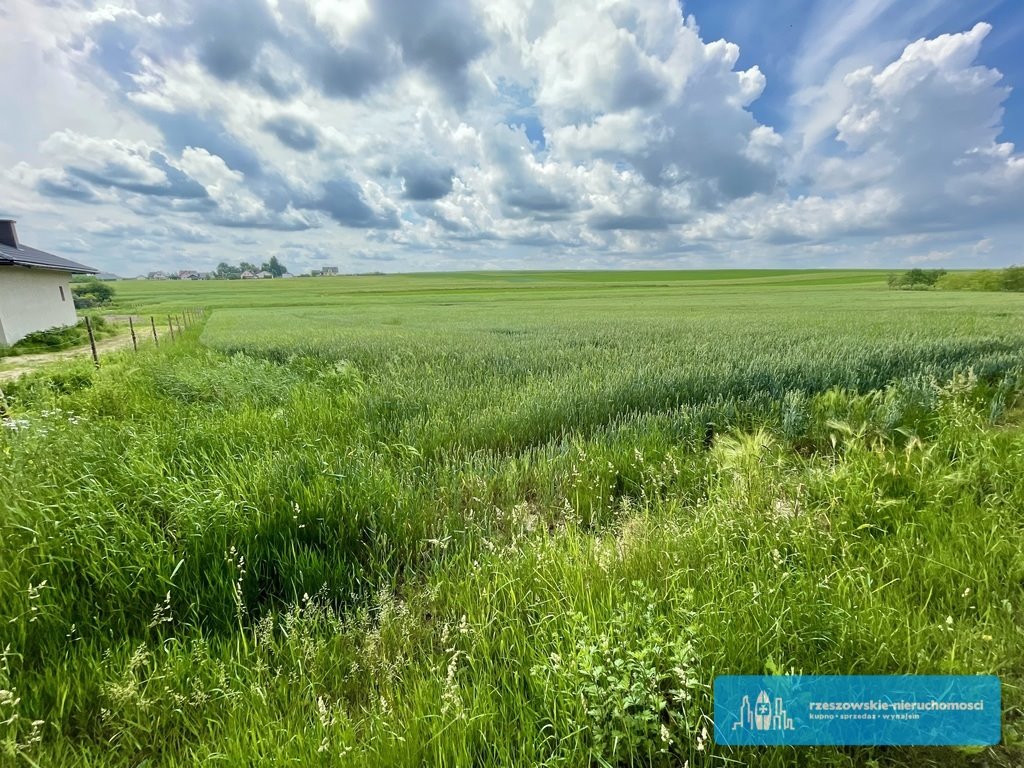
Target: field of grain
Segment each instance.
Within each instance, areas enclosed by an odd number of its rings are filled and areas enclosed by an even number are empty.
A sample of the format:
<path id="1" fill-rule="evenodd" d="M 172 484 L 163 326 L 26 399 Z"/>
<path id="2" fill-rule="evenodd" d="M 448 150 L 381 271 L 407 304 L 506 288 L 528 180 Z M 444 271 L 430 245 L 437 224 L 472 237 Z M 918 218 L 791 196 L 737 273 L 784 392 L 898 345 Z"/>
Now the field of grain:
<path id="1" fill-rule="evenodd" d="M 30 765 L 502 765 L 1015 766 L 1023 761 L 1024 583 L 1024 305 L 1014 295 L 887 291 L 884 273 L 775 272 L 763 273 L 516 273 L 118 284 L 118 309 L 160 314 L 202 305 L 207 318 L 172 345 L 109 357 L 99 371 L 75 362 L 6 386 L 7 414 L 0 435 L 0 610 L 12 619 L 0 627 L 0 755 Z M 992 673 L 1004 681 L 1004 744 L 984 750 L 725 748 L 711 738 L 711 683 L 719 673 Z"/>

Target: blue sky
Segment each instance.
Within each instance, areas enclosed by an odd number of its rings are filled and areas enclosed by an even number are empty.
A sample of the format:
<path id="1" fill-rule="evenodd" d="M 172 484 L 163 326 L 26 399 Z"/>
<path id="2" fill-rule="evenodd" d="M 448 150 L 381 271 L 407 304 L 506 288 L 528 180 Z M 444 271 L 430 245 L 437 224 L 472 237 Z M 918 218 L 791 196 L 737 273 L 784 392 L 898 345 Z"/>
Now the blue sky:
<path id="1" fill-rule="evenodd" d="M 783 130 L 787 128 L 789 98 L 799 86 L 799 74 L 794 71 L 802 54 L 814 49 L 816 36 L 836 9 L 836 4 L 811 0 L 779 0 L 771 4 L 755 0 L 728 3 L 720 0 L 700 0 L 683 4 L 684 12 L 695 16 L 705 39 L 723 38 L 739 44 L 741 51 L 740 66 L 759 65 L 769 81 L 765 93 L 751 108 L 755 115 Z M 1009 84 L 1024 85 L 1024 6 L 1017 0 L 978 0 L 977 2 L 907 3 L 878 4 L 880 12 L 865 28 L 847 39 L 846 51 L 853 53 L 876 46 L 902 48 L 908 41 L 964 31 L 980 21 L 992 24 L 994 29 L 979 55 L 978 62 L 998 69 Z M 1004 104 L 1005 110 L 1003 140 L 1019 143 L 1024 131 L 1024 93 L 1010 96 Z"/>
<path id="2" fill-rule="evenodd" d="M 0 214 L 16 218 L 23 241 L 126 276 L 158 269 L 212 269 L 220 260 L 261 262 L 275 254 L 296 273 L 332 264 L 347 272 L 509 268 L 612 268 L 996 266 L 1024 261 L 1019 249 L 1024 227 L 1024 7 L 1015 0 L 949 1 L 843 0 L 716 1 L 538 0 L 188 0 L 9 0 L 0 10 L 0 88 L 15 119 L 0 124 Z"/>

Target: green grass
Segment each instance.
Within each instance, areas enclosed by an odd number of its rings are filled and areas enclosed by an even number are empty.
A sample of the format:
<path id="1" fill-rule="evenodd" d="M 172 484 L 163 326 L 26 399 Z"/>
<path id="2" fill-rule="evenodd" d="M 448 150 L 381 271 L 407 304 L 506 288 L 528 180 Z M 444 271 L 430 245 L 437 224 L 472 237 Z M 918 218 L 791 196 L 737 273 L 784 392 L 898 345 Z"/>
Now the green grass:
<path id="1" fill-rule="evenodd" d="M 9 385 L 7 426 L 0 434 L 0 650 L 0 741 L 10 764 L 123 766 L 246 765 L 617 765 L 1016 766 L 1022 763 L 1024 510 L 1024 308 L 1008 295 L 890 292 L 881 273 L 554 273 L 346 278 L 245 283 L 132 283 L 118 298 L 140 312 L 206 305 L 209 320 L 173 345 L 110 356 L 99 371 L 78 362 Z M 788 673 L 993 673 L 1004 680 L 1004 744 L 987 750 L 724 748 L 710 741 L 711 685 L 716 674 Z M 717 437 L 705 450 L 707 423 Z"/>
<path id="2" fill-rule="evenodd" d="M 123 310 L 159 315 L 199 305 L 208 309 L 337 305 L 360 299 L 386 298 L 400 301 L 409 298 L 445 295 L 451 298 L 476 297 L 544 296 L 557 299 L 569 296 L 618 294 L 624 288 L 659 291 L 666 288 L 686 291 L 695 288 L 745 287 L 755 290 L 767 285 L 786 286 L 791 288 L 833 286 L 885 286 L 888 272 L 861 270 L 704 270 L 700 271 L 517 272 L 455 273 L 347 276 L 267 280 L 157 281 L 117 281 L 115 305 Z"/>
<path id="3" fill-rule="evenodd" d="M 0 358 L 59 351 L 69 349 L 87 344 L 89 339 L 84 318 L 77 325 L 49 329 L 32 333 L 10 346 L 0 346 Z M 90 318 L 93 328 L 95 340 L 105 338 L 117 334 L 117 327 L 101 316 L 95 315 Z"/>

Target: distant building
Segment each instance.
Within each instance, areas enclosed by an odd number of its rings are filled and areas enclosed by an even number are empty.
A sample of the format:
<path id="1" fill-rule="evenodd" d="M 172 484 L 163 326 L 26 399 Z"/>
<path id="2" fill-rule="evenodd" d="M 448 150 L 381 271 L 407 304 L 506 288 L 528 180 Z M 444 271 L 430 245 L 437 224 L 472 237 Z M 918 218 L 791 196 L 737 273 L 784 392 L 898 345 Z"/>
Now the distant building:
<path id="1" fill-rule="evenodd" d="M 293 278 L 296 276 L 288 272 L 286 272 L 281 275 L 282 278 Z"/>
<path id="2" fill-rule="evenodd" d="M 259 279 L 264 279 L 273 278 L 273 274 L 265 270 L 261 270 L 255 274 L 255 277 Z"/>
<path id="3" fill-rule="evenodd" d="M 147 278 L 151 280 L 165 280 L 170 279 L 168 273 L 159 270 L 148 273 Z"/>
<path id="4" fill-rule="evenodd" d="M 250 270 L 246 270 L 241 273 L 240 278 L 243 279 L 256 279 L 256 273 Z"/>
<path id="5" fill-rule="evenodd" d="M 325 267 L 320 271 L 322 275 L 327 276 L 335 276 L 339 274 L 339 268 L 335 266 L 328 266 L 330 267 Z"/>
<path id="6" fill-rule="evenodd" d="M 78 321 L 69 284 L 71 274 L 96 274 L 98 270 L 24 245 L 18 241 L 14 220 L 0 220 L 0 346 L 12 345 L 31 333 L 57 327 L 75 325 Z"/>
<path id="7" fill-rule="evenodd" d="M 197 280 L 201 279 L 200 273 L 196 271 L 192 270 L 182 270 L 178 272 L 178 279 L 183 280 Z"/>

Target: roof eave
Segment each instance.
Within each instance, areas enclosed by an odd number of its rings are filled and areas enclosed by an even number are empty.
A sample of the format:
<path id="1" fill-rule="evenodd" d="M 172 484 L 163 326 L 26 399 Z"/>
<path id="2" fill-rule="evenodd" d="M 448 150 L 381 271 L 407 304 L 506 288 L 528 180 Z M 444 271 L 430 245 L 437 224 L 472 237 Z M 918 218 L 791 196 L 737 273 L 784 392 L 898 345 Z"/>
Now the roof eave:
<path id="1" fill-rule="evenodd" d="M 8 259 L 0 259 L 0 266 L 10 266 L 49 271 L 54 272 L 62 272 L 70 274 L 97 274 L 100 270 L 84 265 L 77 264 L 73 267 L 63 267 L 52 265 L 47 265 L 27 263 Z"/>

